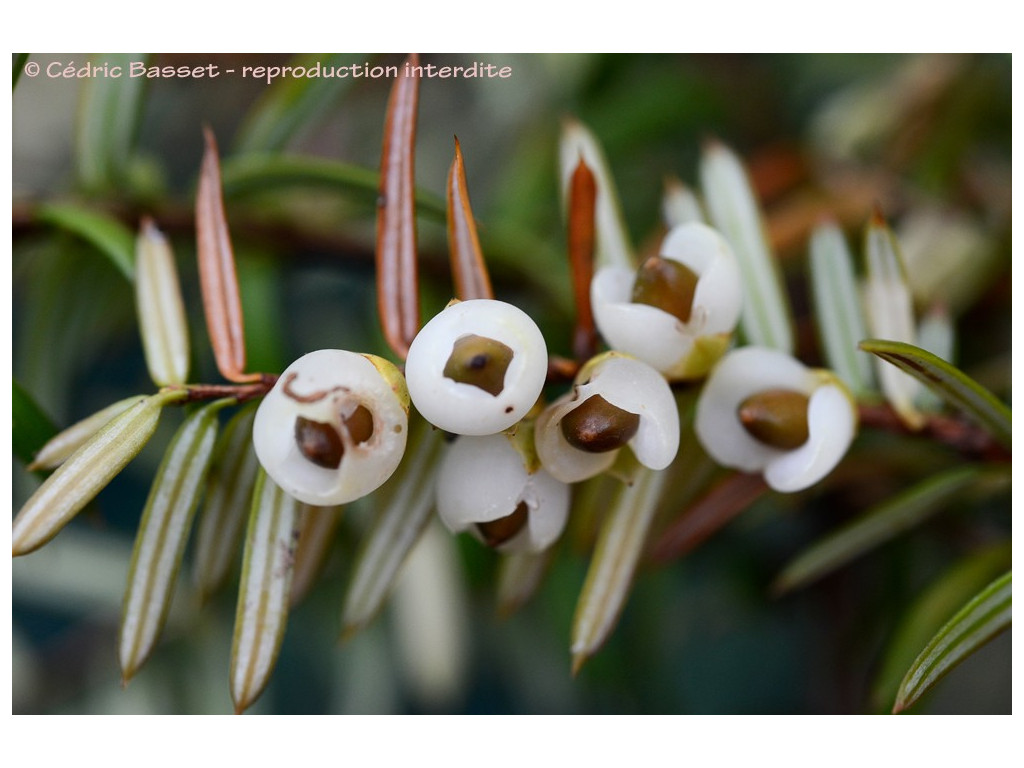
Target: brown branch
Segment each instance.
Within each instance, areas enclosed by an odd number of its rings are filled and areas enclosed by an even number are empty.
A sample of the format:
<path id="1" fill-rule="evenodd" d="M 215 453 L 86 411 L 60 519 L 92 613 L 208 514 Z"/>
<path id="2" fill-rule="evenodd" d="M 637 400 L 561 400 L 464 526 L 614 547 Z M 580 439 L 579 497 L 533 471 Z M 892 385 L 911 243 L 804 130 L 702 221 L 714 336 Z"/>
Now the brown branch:
<path id="1" fill-rule="evenodd" d="M 232 397 L 241 403 L 267 394 L 277 381 L 278 376 L 271 374 L 255 374 L 259 376 L 259 380 L 253 383 L 230 385 L 192 384 L 186 386 L 187 398 L 182 403 L 210 400 Z"/>
<path id="2" fill-rule="evenodd" d="M 859 404 L 859 415 L 861 426 L 911 436 L 919 436 L 950 447 L 968 456 L 988 461 L 1000 462 L 1011 461 L 1012 453 L 996 441 L 989 433 L 972 423 L 957 418 L 939 414 L 925 414 L 926 422 L 920 430 L 915 431 L 908 428 L 889 405 Z"/>

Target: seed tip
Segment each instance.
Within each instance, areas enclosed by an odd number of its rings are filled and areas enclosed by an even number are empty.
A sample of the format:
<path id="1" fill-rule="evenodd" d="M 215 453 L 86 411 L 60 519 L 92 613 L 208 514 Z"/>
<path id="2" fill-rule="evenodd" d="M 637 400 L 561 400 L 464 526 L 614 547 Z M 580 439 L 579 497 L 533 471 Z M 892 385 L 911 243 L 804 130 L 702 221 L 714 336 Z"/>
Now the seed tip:
<path id="1" fill-rule="evenodd" d="M 756 409 L 749 405 L 742 405 L 738 410 L 738 418 L 743 426 L 748 427 L 755 423 L 757 421 L 759 413 Z"/>

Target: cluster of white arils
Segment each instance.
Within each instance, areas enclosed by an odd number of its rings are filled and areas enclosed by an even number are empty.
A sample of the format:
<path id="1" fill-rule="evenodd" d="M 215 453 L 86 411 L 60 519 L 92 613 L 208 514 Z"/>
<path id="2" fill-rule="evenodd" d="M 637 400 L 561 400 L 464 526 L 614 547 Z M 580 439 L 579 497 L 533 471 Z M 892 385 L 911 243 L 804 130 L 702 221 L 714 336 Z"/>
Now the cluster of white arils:
<path id="1" fill-rule="evenodd" d="M 742 282 L 737 262 L 726 240 L 715 230 L 698 222 L 676 226 L 665 238 L 657 255 L 646 260 L 637 271 L 608 265 L 597 272 L 591 286 L 591 298 L 597 327 L 610 346 L 648 363 L 670 380 L 706 379 L 697 405 L 695 425 L 697 437 L 709 455 L 719 464 L 746 472 L 762 472 L 768 485 L 779 492 L 796 492 L 818 482 L 838 464 L 852 441 L 858 421 L 854 400 L 843 383 L 830 371 L 808 369 L 790 355 L 776 350 L 748 346 L 728 352 L 742 307 Z M 584 477 L 611 464 L 565 452 L 559 444 L 558 430 L 549 429 L 543 416 L 538 427 L 538 452 L 557 478 Z M 560 418 L 580 398 L 578 386 L 569 401 L 553 408 L 550 419 Z M 640 432 L 629 442 L 640 461 L 650 466 L 641 453 Z"/>
<path id="2" fill-rule="evenodd" d="M 431 424 L 458 436 L 447 449 L 437 477 L 437 512 L 451 532 L 467 532 L 502 552 L 539 551 L 551 545 L 563 531 L 569 510 L 569 489 L 540 466 L 528 437 L 531 425 L 523 421 L 538 400 L 546 380 L 548 360 L 544 337 L 528 314 L 509 304 L 487 298 L 453 302 L 425 325 L 411 344 L 406 363 L 406 376 L 413 405 Z"/>
<path id="3" fill-rule="evenodd" d="M 426 420 L 442 430 L 459 436 L 446 452 L 438 482 L 438 510 L 443 521 L 454 531 L 466 530 L 503 551 L 538 550 L 548 546 L 560 535 L 568 516 L 569 488 L 541 469 L 531 442 L 516 437 L 512 427 L 521 422 L 538 400 L 547 375 L 547 353 L 543 335 L 528 315 L 510 304 L 492 300 L 454 301 L 423 327 L 409 348 L 404 377 L 394 365 L 378 357 L 337 350 L 322 350 L 305 355 L 287 368 L 259 407 L 252 437 L 259 461 L 273 481 L 294 498 L 317 507 L 347 503 L 368 494 L 385 482 L 399 465 L 406 446 L 410 397 Z"/>
<path id="4" fill-rule="evenodd" d="M 569 486 L 609 470 L 625 447 L 645 467 L 661 471 L 673 461 L 679 447 L 679 414 L 668 381 L 709 377 L 697 406 L 696 432 L 708 453 L 721 464 L 745 471 L 763 471 L 770 486 L 781 491 L 800 490 L 821 478 L 840 460 L 853 437 L 857 418 L 848 391 L 831 373 L 809 370 L 783 352 L 747 347 L 725 355 L 739 316 L 742 292 L 738 267 L 727 242 L 714 229 L 695 222 L 671 230 L 657 255 L 635 270 L 607 266 L 597 271 L 590 289 L 597 327 L 612 350 L 583 364 L 570 390 L 536 415 L 535 407 L 546 382 L 548 360 L 544 336 L 527 314 L 510 304 L 486 298 L 452 302 L 422 328 L 409 347 L 404 378 L 395 366 L 375 356 L 323 349 L 300 358 L 285 371 L 258 410 L 253 430 L 257 456 L 270 477 L 291 496 L 312 505 L 334 505 L 354 500 L 378 488 L 396 469 L 406 446 L 409 400 L 430 424 L 456 436 L 442 460 L 437 481 L 437 510 L 452 532 L 468 532 L 501 551 L 538 551 L 551 545 L 562 532 L 569 512 Z"/>

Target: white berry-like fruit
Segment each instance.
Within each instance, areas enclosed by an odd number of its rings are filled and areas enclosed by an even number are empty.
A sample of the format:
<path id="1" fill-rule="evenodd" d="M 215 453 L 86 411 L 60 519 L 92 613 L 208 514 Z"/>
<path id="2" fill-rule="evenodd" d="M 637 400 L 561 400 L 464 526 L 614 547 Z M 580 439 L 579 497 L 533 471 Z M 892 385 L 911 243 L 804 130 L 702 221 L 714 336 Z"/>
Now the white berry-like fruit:
<path id="1" fill-rule="evenodd" d="M 502 552 L 538 552 L 552 545 L 562 533 L 568 518 L 570 495 L 569 486 L 557 480 L 537 465 L 529 467 L 529 459 L 521 454 L 506 435 L 462 436 L 449 446 L 437 475 L 437 509 L 442 522 L 454 533 L 466 532 Z"/>
<path id="2" fill-rule="evenodd" d="M 327 506 L 350 502 L 375 490 L 391 476 L 403 456 L 408 433 L 408 399 L 403 378 L 393 364 L 375 356 L 330 349 L 308 353 L 288 367 L 258 408 L 253 425 L 253 441 L 258 460 L 276 484 L 292 497 L 310 505 Z"/>
<path id="3" fill-rule="evenodd" d="M 655 470 L 662 470 L 671 463 L 678 450 L 680 435 L 678 410 L 670 388 L 664 377 L 644 362 L 618 352 L 606 352 L 592 359 L 580 369 L 571 391 L 555 401 L 542 412 L 536 423 L 536 450 L 545 469 L 558 479 L 568 483 L 578 482 L 597 475 L 612 466 L 620 449 L 627 445 L 641 464 Z"/>
<path id="4" fill-rule="evenodd" d="M 740 317 L 742 302 L 742 288 L 739 267 L 729 245 L 717 231 L 705 225 L 694 222 L 676 226 L 663 240 L 657 259 L 664 266 L 682 268 L 693 279 L 692 296 L 675 298 L 686 306 L 676 308 L 677 315 L 657 305 L 667 296 L 638 302 L 637 288 L 645 271 L 643 266 L 639 273 L 619 266 L 608 266 L 597 271 L 591 284 L 591 300 L 596 324 L 602 336 L 611 348 L 631 355 L 647 363 L 671 380 L 696 380 L 702 378 L 728 348 L 732 333 Z"/>
<path id="5" fill-rule="evenodd" d="M 500 432 L 520 421 L 535 403 L 544 385 L 547 372 L 547 351 L 543 335 L 530 317 L 513 305 L 490 299 L 476 299 L 451 303 L 422 328 L 409 349 L 405 369 L 409 392 L 413 404 L 428 421 L 443 430 L 458 434 L 479 436 Z"/>
<path id="6" fill-rule="evenodd" d="M 779 350 L 752 346 L 734 350 L 724 357 L 712 372 L 702 391 L 696 407 L 695 426 L 697 437 L 708 454 L 719 464 L 746 472 L 761 472 L 770 487 L 779 492 L 798 492 L 822 480 L 843 458 L 856 434 L 858 417 L 854 401 L 845 385 L 830 371 L 806 368 L 801 362 Z M 780 423 L 770 432 L 763 435 L 750 418 L 744 425 L 744 405 L 753 403 Z M 801 404 L 795 418 L 788 402 Z M 781 438 L 791 437 L 790 432 L 799 436 L 789 444 Z"/>

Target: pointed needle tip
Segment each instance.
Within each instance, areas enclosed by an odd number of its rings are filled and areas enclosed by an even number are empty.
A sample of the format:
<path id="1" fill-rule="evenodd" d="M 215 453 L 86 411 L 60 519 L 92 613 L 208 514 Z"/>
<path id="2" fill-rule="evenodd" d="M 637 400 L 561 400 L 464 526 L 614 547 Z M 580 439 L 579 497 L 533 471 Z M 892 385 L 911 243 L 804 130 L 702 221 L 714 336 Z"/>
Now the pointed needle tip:
<path id="1" fill-rule="evenodd" d="M 572 658 L 571 677 L 576 678 L 583 665 L 589 657 L 584 651 L 574 653 Z"/>
<path id="2" fill-rule="evenodd" d="M 16 540 L 12 542 L 12 557 L 19 557 L 33 552 L 40 545 L 32 546 L 25 546 L 23 540 Z"/>
<path id="3" fill-rule="evenodd" d="M 203 123 L 202 129 L 205 143 L 206 143 L 208 149 L 216 149 L 216 140 L 214 132 L 211 126 L 207 123 Z"/>

